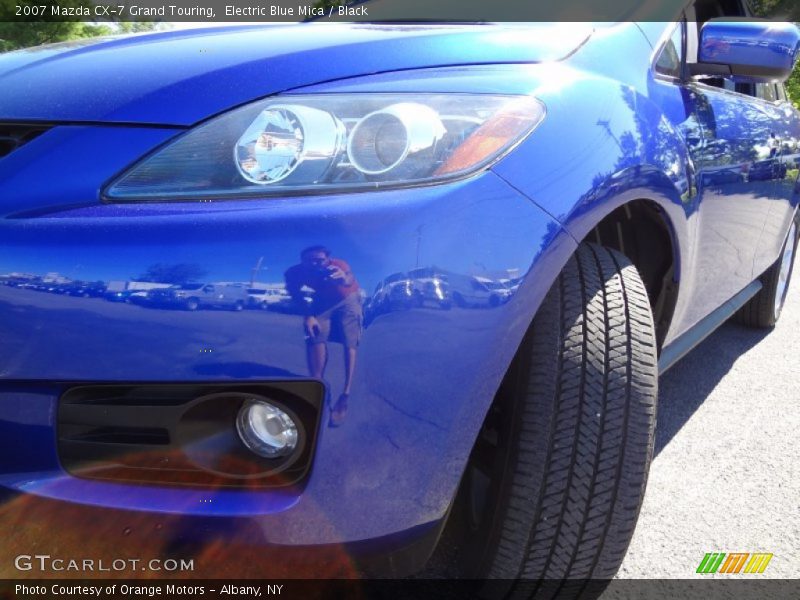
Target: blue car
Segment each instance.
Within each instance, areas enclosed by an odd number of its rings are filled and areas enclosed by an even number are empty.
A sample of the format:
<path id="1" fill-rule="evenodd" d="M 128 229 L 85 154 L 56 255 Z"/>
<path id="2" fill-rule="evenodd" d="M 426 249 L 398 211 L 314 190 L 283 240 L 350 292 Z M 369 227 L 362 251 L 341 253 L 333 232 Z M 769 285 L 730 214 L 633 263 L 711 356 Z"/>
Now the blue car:
<path id="1" fill-rule="evenodd" d="M 45 535 L 64 553 L 103 557 L 147 542 L 156 556 L 197 557 L 195 574 L 270 574 L 288 560 L 315 565 L 308 575 L 418 573 L 445 539 L 463 575 L 471 578 L 606 579 L 616 574 L 634 530 L 653 450 L 658 376 L 730 317 L 748 326 L 772 328 L 780 316 L 798 243 L 797 168 L 770 177 L 718 176 L 746 172 L 763 160 L 793 165 L 788 146 L 768 142 L 800 138 L 800 118 L 782 86 L 800 53 L 800 32 L 791 24 L 725 18 L 747 14 L 740 1 L 695 0 L 668 22 L 503 25 L 313 24 L 176 31 L 31 48 L 0 56 L 0 221 L 0 276 L 112 282 L 115 290 L 238 286 L 272 290 L 287 300 L 282 311 L 196 311 L 48 294 L 12 285 L 0 286 L 0 451 L 1 526 L 14 523 L 14 539 L 2 544 L 0 565 L 10 565 Z M 396 301 L 414 281 L 394 274 L 446 273 L 447 294 L 476 285 L 503 291 L 502 302 L 483 297 L 465 305 Z M 246 560 L 234 557 L 237 543 L 249 548 Z"/>

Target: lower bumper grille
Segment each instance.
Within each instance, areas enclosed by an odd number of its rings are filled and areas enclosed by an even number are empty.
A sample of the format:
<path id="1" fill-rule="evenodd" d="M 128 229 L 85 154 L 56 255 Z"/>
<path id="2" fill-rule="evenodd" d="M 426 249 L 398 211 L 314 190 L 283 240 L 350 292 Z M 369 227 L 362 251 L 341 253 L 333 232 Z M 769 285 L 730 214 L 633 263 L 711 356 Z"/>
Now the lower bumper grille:
<path id="1" fill-rule="evenodd" d="M 264 384 L 153 384 L 79 386 L 69 389 L 60 398 L 57 421 L 59 458 L 65 470 L 78 477 L 124 482 L 182 486 L 253 488 L 276 487 L 302 484 L 310 468 L 324 393 L 322 386 L 315 382 L 284 382 Z M 285 408 L 296 416 L 303 430 L 304 443 L 292 455 L 279 458 L 264 458 L 249 451 L 236 432 L 236 417 L 243 404 L 252 398 L 266 399 Z"/>

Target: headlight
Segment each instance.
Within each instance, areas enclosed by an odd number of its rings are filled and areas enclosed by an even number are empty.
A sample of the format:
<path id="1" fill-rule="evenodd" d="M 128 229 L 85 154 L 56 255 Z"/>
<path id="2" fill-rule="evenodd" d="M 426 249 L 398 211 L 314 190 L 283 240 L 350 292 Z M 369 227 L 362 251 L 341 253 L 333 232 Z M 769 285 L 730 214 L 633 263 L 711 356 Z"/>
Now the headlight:
<path id="1" fill-rule="evenodd" d="M 436 147 L 443 140 L 447 133 L 440 116 L 431 108 L 423 104 L 410 102 L 401 102 L 373 112 L 359 120 L 353 128 L 348 140 L 347 154 L 351 164 L 362 174 L 375 176 L 394 172 L 395 179 L 400 176 L 400 171 L 414 173 L 423 171 L 435 158 Z"/>
<path id="2" fill-rule="evenodd" d="M 294 104 L 273 106 L 261 112 L 236 143 L 235 160 L 241 174 L 247 181 L 259 184 L 269 184 L 278 182 L 296 173 L 295 179 L 315 181 L 329 169 L 333 159 L 341 148 L 345 133 L 343 124 L 331 114 L 322 110 Z"/>
<path id="3" fill-rule="evenodd" d="M 516 145 L 540 123 L 546 110 L 540 102 L 532 97 L 462 94 L 335 94 L 310 96 L 282 96 L 260 101 L 218 117 L 193 129 L 141 161 L 109 185 L 104 197 L 114 201 L 198 200 L 211 198 L 252 197 L 377 189 L 429 184 L 465 177 L 489 166 Z"/>

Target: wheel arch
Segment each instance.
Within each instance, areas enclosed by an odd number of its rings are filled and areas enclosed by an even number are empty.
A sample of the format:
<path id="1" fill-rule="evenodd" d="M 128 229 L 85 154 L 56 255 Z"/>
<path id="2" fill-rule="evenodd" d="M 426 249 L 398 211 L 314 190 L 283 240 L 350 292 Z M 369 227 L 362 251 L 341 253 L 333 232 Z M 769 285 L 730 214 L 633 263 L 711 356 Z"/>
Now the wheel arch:
<path id="1" fill-rule="evenodd" d="M 660 352 L 673 320 L 681 286 L 681 246 L 677 236 L 674 223 L 659 203 L 647 198 L 638 198 L 621 204 L 608 211 L 582 236 L 581 241 L 593 242 L 616 250 L 628 257 L 639 272 L 645 284 L 649 297 L 657 334 L 657 347 Z"/>
<path id="2" fill-rule="evenodd" d="M 682 275 L 691 273 L 689 218 L 694 214 L 696 198 L 690 191 L 683 195 L 670 177 L 656 166 L 640 165 L 610 176 L 557 217 L 551 216 L 547 227 L 549 234 L 540 247 L 518 290 L 502 310 L 511 312 L 510 320 L 515 333 L 502 335 L 497 344 L 506 344 L 497 366 L 503 371 L 485 404 L 481 418 L 484 419 L 502 382 L 513 368 L 524 342 L 523 332 L 530 329 L 546 295 L 583 241 L 598 243 L 623 253 L 635 266 L 644 280 L 655 321 L 657 351 L 659 355 L 680 312 L 690 285 Z M 639 252 L 632 252 L 632 242 L 638 243 Z M 653 257 L 653 248 L 658 250 L 657 256 Z"/>
<path id="3" fill-rule="evenodd" d="M 611 177 L 591 194 L 577 203 L 563 221 L 563 227 L 579 243 L 587 241 L 610 247 L 627 256 L 639 271 L 646 285 L 656 325 L 659 354 L 673 322 L 679 298 L 688 287 L 684 275 L 690 272 L 690 236 L 688 220 L 694 210 L 695 198 L 691 189 L 682 195 L 669 177 L 656 167 L 644 165 L 630 168 Z"/>
<path id="4" fill-rule="evenodd" d="M 488 393 L 478 413 L 469 417 L 472 446 L 477 442 L 480 427 L 486 418 L 498 392 L 514 368 L 524 343 L 524 332 L 529 330 L 549 290 L 583 241 L 598 242 L 595 236 L 599 234 L 601 243 L 625 254 L 639 271 L 646 270 L 642 255 L 631 257 L 624 234 L 620 245 L 606 231 L 616 229 L 616 223 L 630 214 L 629 229 L 644 223 L 651 223 L 651 230 L 659 233 L 666 265 L 663 275 L 669 274 L 670 288 L 661 301 L 660 321 L 657 325 L 657 349 L 659 353 L 676 313 L 678 294 L 683 288 L 680 275 L 687 272 L 690 235 L 688 224 L 693 198 L 683 199 L 673 182 L 656 167 L 638 167 L 621 177 L 619 173 L 576 202 L 566 211 L 557 216 L 551 214 L 547 223 L 547 236 L 541 240 L 538 250 L 518 289 L 501 310 L 509 315 L 507 323 L 513 327 L 497 339 L 502 355 L 482 390 Z M 651 306 L 656 306 L 662 295 L 661 290 L 654 292 Z M 623 178 L 629 185 L 621 185 Z M 465 458 L 461 467 L 467 467 Z"/>

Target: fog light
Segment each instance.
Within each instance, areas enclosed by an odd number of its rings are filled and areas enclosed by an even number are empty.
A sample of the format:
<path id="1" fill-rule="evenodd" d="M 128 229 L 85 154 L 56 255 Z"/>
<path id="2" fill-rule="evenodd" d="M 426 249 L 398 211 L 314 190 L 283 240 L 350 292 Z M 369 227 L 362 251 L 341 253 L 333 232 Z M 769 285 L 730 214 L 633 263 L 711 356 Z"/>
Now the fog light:
<path id="1" fill-rule="evenodd" d="M 247 400 L 240 410 L 237 419 L 237 430 L 241 439 L 248 449 L 262 457 L 271 458 L 277 458 L 289 455 L 296 449 L 298 442 L 298 427 L 290 415 L 275 405 L 259 400 Z"/>

